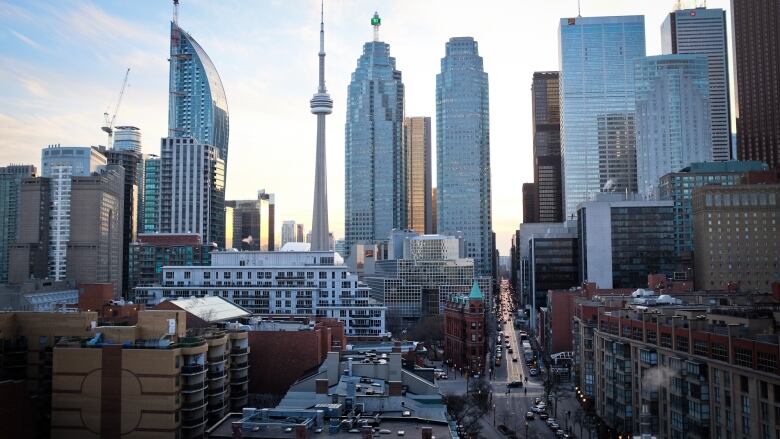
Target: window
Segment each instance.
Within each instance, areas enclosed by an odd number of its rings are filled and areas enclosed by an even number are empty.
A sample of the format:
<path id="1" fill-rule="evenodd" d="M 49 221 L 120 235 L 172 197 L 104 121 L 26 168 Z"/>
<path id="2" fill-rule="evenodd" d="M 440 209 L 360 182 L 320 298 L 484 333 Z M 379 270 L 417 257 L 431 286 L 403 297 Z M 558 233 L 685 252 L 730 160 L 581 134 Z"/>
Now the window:
<path id="1" fill-rule="evenodd" d="M 173 272 L 169 271 L 168 270 L 165 274 L 165 278 L 168 279 L 173 279 Z"/>

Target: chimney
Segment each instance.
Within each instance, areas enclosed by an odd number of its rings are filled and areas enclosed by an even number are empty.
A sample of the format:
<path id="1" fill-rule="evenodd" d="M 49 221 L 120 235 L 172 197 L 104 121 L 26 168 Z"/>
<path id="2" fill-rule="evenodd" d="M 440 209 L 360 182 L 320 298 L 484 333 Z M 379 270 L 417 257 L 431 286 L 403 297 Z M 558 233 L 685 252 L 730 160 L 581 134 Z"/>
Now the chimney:
<path id="1" fill-rule="evenodd" d="M 403 392 L 403 387 L 402 382 L 398 381 L 389 381 L 389 396 L 401 396 Z"/>
<path id="2" fill-rule="evenodd" d="M 296 425 L 295 430 L 295 439 L 307 439 L 308 435 L 308 431 L 305 425 Z"/>
<path id="3" fill-rule="evenodd" d="M 421 439 L 431 439 L 433 438 L 432 429 L 431 427 L 422 427 L 421 430 Z"/>
<path id="4" fill-rule="evenodd" d="M 328 380 L 326 379 L 316 379 L 315 384 L 316 394 L 327 394 L 329 389 Z"/>
<path id="5" fill-rule="evenodd" d="M 780 301 L 780 282 L 773 282 L 771 285 L 772 291 L 772 295 L 776 300 Z"/>

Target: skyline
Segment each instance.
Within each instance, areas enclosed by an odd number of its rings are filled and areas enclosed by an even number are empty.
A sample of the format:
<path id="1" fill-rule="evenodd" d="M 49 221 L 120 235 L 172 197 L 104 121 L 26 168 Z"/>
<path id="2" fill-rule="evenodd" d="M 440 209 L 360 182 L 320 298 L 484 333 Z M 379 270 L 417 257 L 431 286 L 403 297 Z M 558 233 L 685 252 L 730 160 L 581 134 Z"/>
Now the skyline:
<path id="1" fill-rule="evenodd" d="M 7 30 L 0 35 L 0 58 L 7 67 L 1 74 L 0 94 L 7 106 L 0 113 L 0 163 L 39 164 L 41 148 L 49 144 L 78 145 L 105 144 L 101 113 L 115 104 L 124 70 L 131 67 L 130 79 L 116 125 L 137 125 L 143 132 L 145 153 L 158 153 L 159 139 L 167 135 L 168 35 L 173 6 L 169 2 L 103 3 L 67 1 L 54 4 L 28 4 L 13 1 L 0 4 L 0 19 Z M 445 11 L 440 3 L 380 2 L 330 2 L 325 4 L 325 19 L 328 23 L 328 87 L 335 104 L 327 139 L 331 228 L 336 238 L 344 237 L 344 127 L 347 85 L 362 45 L 373 37 L 369 20 L 375 9 L 384 19 L 380 38 L 389 44 L 407 85 L 405 116 L 435 116 L 435 79 L 446 41 L 455 36 L 471 36 L 480 42 L 480 51 L 490 76 L 493 225 L 500 254 L 508 255 L 509 238 L 521 221 L 522 182 L 533 180 L 530 90 L 533 71 L 558 70 L 557 27 L 559 18 L 577 16 L 576 1 L 556 1 L 542 6 L 505 3 L 487 9 L 467 2 L 451 2 Z M 249 198 L 260 188 L 277 194 L 278 219 L 307 223 L 311 210 L 316 124 L 309 115 L 308 102 L 316 88 L 311 80 L 317 73 L 319 1 L 273 2 L 248 6 L 194 0 L 181 2 L 178 22 L 197 40 L 212 59 L 222 77 L 231 114 L 231 164 L 227 184 L 227 199 Z M 661 22 L 673 8 L 673 1 L 643 4 L 603 0 L 583 3 L 582 16 L 645 14 L 646 55 L 661 54 Z M 710 1 L 708 7 L 726 9 L 729 33 L 731 17 L 728 1 Z M 521 44 L 522 56 L 506 56 L 519 41 L 532 40 L 539 44 Z"/>

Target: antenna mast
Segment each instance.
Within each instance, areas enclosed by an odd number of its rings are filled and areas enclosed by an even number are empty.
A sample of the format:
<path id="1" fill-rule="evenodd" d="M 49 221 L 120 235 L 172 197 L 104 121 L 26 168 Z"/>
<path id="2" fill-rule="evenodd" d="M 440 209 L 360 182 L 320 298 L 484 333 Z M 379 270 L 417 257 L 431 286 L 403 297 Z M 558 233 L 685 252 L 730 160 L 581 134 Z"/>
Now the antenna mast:
<path id="1" fill-rule="evenodd" d="M 578 0 L 578 18 L 581 18 L 581 0 Z"/>
<path id="2" fill-rule="evenodd" d="M 375 12 L 375 13 L 371 19 L 371 23 L 373 27 L 374 31 L 374 37 L 373 41 L 378 42 L 379 40 L 379 28 L 381 24 L 381 19 L 377 12 Z"/>
<path id="3" fill-rule="evenodd" d="M 178 10 L 179 0 L 173 0 L 173 20 L 174 24 L 178 24 Z"/>

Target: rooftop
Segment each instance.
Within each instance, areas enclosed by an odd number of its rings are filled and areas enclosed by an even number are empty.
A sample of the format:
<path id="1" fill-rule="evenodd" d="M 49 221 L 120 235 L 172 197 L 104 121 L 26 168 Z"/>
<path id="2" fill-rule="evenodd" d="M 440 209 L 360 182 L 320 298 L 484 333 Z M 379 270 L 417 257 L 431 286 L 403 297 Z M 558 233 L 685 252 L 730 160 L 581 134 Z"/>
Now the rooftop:
<path id="1" fill-rule="evenodd" d="M 181 309 L 190 313 L 207 322 L 216 322 L 230 320 L 234 320 L 244 317 L 248 317 L 252 314 L 248 310 L 218 296 L 206 296 L 204 297 L 193 297 L 171 300 L 169 302 Z"/>

